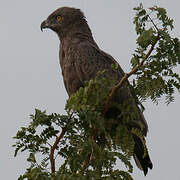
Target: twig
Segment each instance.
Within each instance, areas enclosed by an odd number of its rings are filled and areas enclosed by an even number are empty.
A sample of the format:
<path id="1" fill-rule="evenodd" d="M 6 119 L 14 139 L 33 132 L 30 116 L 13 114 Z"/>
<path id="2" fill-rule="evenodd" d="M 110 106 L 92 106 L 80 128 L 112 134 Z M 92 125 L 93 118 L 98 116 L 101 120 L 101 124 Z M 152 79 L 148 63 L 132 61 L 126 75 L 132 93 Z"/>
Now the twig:
<path id="1" fill-rule="evenodd" d="M 148 13 L 147 15 L 151 22 L 154 26 L 157 31 L 158 33 L 159 31 L 159 30 L 157 26 L 152 19 Z"/>
<path id="2" fill-rule="evenodd" d="M 105 104 L 104 103 L 104 108 L 102 112 L 103 115 L 107 112 L 109 105 L 112 99 L 116 93 L 117 91 L 130 76 L 136 72 L 137 72 L 138 69 L 142 66 L 143 66 L 143 65 L 145 61 L 150 55 L 154 49 L 154 48 L 156 44 L 160 38 L 159 32 L 158 34 L 155 41 L 151 46 L 149 50 L 143 60 L 128 73 L 125 74 L 117 85 L 112 88 L 111 92 L 107 98 Z"/>
<path id="3" fill-rule="evenodd" d="M 51 147 L 53 146 L 51 144 L 47 142 L 47 144 Z"/>
<path id="4" fill-rule="evenodd" d="M 56 138 L 56 139 L 53 145 L 50 150 L 50 154 L 49 157 L 50 159 L 51 173 L 55 173 L 55 164 L 54 153 L 55 149 L 60 141 L 63 137 L 66 132 L 66 128 L 62 128 L 62 130 L 59 136 L 57 137 Z"/>

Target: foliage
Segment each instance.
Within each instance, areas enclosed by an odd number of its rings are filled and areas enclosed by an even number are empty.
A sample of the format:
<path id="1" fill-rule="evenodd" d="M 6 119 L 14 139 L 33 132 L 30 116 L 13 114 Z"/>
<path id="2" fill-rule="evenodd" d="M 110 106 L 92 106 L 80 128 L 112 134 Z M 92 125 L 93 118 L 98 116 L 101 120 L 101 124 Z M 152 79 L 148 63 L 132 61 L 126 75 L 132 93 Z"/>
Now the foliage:
<path id="1" fill-rule="evenodd" d="M 17 153 L 27 151 L 28 155 L 27 160 L 30 164 L 25 173 L 19 177 L 19 180 L 27 179 L 30 180 L 51 180 L 62 179 L 93 180 L 104 179 L 108 180 L 115 179 L 123 179 L 127 180 L 132 179 L 131 174 L 133 170 L 130 160 L 133 154 L 134 146 L 133 134 L 137 135 L 143 141 L 143 136 L 141 130 L 136 128 L 129 130 L 125 124 L 135 118 L 137 113 L 130 113 L 130 107 L 126 105 L 121 105 L 114 103 L 110 104 L 109 109 L 116 108 L 125 114 L 125 117 L 121 123 L 116 124 L 118 116 L 107 117 L 102 113 L 106 99 L 112 89 L 117 83 L 112 77 L 107 77 L 106 71 L 98 73 L 95 79 L 86 82 L 86 86 L 80 89 L 68 99 L 65 108 L 68 115 L 60 115 L 55 113 L 49 114 L 44 111 L 36 109 L 34 114 L 30 116 L 30 124 L 26 127 L 21 127 L 14 138 L 17 142 L 13 145 L 15 148 L 15 157 Z M 134 21 L 136 26 L 137 38 L 137 48 L 131 60 L 132 68 L 137 67 L 135 74 L 135 78 L 133 82 L 134 97 L 138 96 L 143 101 L 149 98 L 154 102 L 158 102 L 159 98 L 166 96 L 166 102 L 169 103 L 173 101 L 173 96 L 175 88 L 180 92 L 180 78 L 175 69 L 180 62 L 180 43 L 178 39 L 170 37 L 169 30 L 173 29 L 173 22 L 167 15 L 166 10 L 155 6 L 146 11 L 141 4 L 135 8 L 136 14 Z M 125 165 L 126 170 L 115 169 L 116 161 L 119 160 Z M 112 65 L 113 70 L 117 70 L 117 65 Z M 146 153 L 145 141 L 144 143 L 144 153 Z"/>
<path id="2" fill-rule="evenodd" d="M 165 9 L 155 6 L 146 11 L 143 7 L 141 3 L 137 8 L 133 8 L 136 10 L 136 16 L 134 19 L 134 23 L 136 26 L 136 32 L 138 36 L 137 41 L 137 48 L 131 60 L 131 63 L 133 67 L 137 65 L 146 55 L 146 49 L 153 44 L 157 37 L 159 37 L 155 50 L 147 59 L 145 64 L 136 73 L 136 82 L 134 86 L 136 93 L 141 100 L 145 100 L 149 98 L 154 102 L 158 102 L 159 98 L 165 95 L 167 104 L 174 100 L 174 90 L 177 89 L 180 93 L 180 75 L 176 72 L 176 68 L 180 63 L 180 41 L 176 38 L 171 38 L 169 31 L 173 29 L 173 20 L 168 17 Z"/>
<path id="3" fill-rule="evenodd" d="M 116 82 L 111 79 L 105 78 L 105 71 L 97 74 L 96 78 L 86 83 L 86 87 L 81 89 L 73 95 L 71 96 L 66 105 L 67 116 L 56 114 L 47 115 L 45 111 L 35 110 L 35 115 L 30 115 L 31 121 L 28 127 L 23 127 L 19 130 L 14 138 L 17 140 L 14 146 L 16 147 L 15 154 L 16 157 L 18 151 L 23 151 L 28 150 L 30 156 L 26 159 L 31 163 L 30 168 L 27 169 L 25 174 L 18 179 L 22 179 L 28 177 L 28 179 L 40 179 L 46 177 L 46 178 L 83 179 L 132 179 L 129 173 L 132 173 L 132 166 L 130 162 L 130 159 L 133 153 L 134 144 L 132 136 L 124 125 L 119 125 L 117 128 L 117 135 L 112 137 L 105 126 L 106 120 L 101 114 L 103 106 L 103 102 Z M 60 157 L 64 159 L 64 161 L 57 172 L 51 175 L 47 170 L 49 163 L 48 163 L 52 139 L 56 137 L 61 132 L 57 129 L 61 127 L 66 127 L 66 133 L 59 143 L 56 147 L 56 157 Z M 113 168 L 118 158 L 124 163 L 127 168 L 127 171 L 118 170 Z M 45 157 L 39 164 L 36 157 L 40 153 Z M 88 163 L 84 166 L 82 166 L 83 163 Z"/>

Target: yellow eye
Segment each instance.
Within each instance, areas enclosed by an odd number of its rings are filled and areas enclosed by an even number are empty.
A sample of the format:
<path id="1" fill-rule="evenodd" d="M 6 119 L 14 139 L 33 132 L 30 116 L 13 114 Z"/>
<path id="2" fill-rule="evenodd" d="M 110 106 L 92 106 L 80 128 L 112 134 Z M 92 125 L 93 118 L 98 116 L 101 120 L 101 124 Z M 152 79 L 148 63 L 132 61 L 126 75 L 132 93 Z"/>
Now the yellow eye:
<path id="1" fill-rule="evenodd" d="M 59 23 L 62 19 L 62 17 L 61 16 L 57 16 L 56 19 Z"/>

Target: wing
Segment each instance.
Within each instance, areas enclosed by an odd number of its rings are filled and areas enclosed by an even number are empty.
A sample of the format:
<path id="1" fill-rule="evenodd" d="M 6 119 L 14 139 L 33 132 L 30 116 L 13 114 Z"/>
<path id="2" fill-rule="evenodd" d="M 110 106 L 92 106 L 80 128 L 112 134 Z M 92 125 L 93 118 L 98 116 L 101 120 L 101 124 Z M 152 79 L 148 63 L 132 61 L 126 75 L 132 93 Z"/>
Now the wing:
<path id="1" fill-rule="evenodd" d="M 102 70 L 106 69 L 110 75 L 112 75 L 115 79 L 119 80 L 118 79 L 122 78 L 122 77 L 124 73 L 119 70 L 116 72 L 113 71 L 111 65 L 117 63 L 111 56 L 107 54 L 100 50 L 97 46 L 86 41 L 84 42 L 79 44 L 77 48 L 76 59 L 75 63 L 76 69 L 76 70 L 78 73 L 79 77 L 82 82 L 87 81 L 95 77 L 98 71 L 102 71 Z"/>

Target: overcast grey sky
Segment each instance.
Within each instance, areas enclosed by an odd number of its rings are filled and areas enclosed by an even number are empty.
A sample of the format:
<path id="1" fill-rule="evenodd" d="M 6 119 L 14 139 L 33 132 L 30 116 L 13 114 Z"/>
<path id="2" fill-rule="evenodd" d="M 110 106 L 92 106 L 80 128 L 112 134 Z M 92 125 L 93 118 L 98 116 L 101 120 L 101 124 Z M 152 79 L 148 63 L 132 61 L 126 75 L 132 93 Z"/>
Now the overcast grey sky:
<path id="1" fill-rule="evenodd" d="M 45 109 L 50 112 L 64 113 L 64 107 L 67 97 L 64 87 L 58 61 L 59 41 L 56 35 L 51 31 L 41 32 L 39 27 L 42 21 L 53 11 L 59 7 L 68 6 L 79 8 L 84 12 L 91 28 L 95 39 L 99 46 L 105 51 L 112 55 L 121 65 L 124 71 L 129 71 L 131 55 L 136 46 L 135 41 L 136 37 L 132 20 L 134 13 L 132 9 L 142 1 L 135 0 L 131 1 L 99 0 L 39 0 L 15 0 L 13 1 L 7 0 L 0 3 L 0 66 L 0 115 L 1 119 L 0 134 L 1 147 L 0 162 L 0 179 L 14 180 L 25 171 L 27 166 L 25 154 L 21 154 L 16 158 L 13 157 L 14 150 L 11 146 L 14 142 L 12 138 L 20 127 L 28 124 L 29 114 L 34 112 L 34 108 Z M 143 180 L 158 180 L 160 179 L 167 180 L 171 179 L 176 180 L 180 180 L 179 167 L 179 163 L 180 159 L 179 154 L 180 150 L 179 131 L 180 123 L 179 119 L 180 97 L 177 92 L 175 102 L 166 107 L 162 101 L 157 107 L 150 102 L 145 103 L 146 110 L 145 115 L 149 125 L 149 132 L 147 140 L 150 155 L 154 166 L 153 170 L 149 172 L 145 179 L 142 172 L 135 168 L 133 175 L 134 179 Z M 180 0 L 147 0 L 143 2 L 146 7 L 157 5 L 166 8 L 170 17 L 174 19 L 175 28 L 172 34 L 180 38 L 180 27 L 179 14 Z M 180 66 L 177 71 L 180 72 Z"/>

